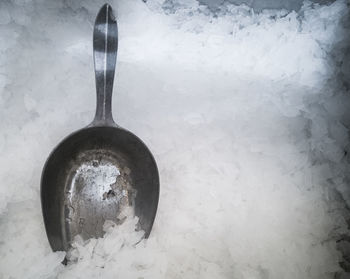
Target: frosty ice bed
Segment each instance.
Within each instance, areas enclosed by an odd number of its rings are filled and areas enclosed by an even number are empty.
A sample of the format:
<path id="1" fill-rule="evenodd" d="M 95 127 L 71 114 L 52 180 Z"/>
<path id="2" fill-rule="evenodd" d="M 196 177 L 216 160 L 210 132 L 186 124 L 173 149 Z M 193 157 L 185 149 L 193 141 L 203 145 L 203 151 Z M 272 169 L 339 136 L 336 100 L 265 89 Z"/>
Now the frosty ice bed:
<path id="1" fill-rule="evenodd" d="M 61 250 L 68 250 L 75 236 L 79 235 L 85 239 L 103 236 L 103 225 L 107 219 L 120 224 L 118 215 L 126 207 L 131 206 L 139 220 L 139 227 L 145 231 L 145 238 L 150 233 L 156 213 L 159 193 L 159 179 L 156 163 L 152 155 L 144 143 L 137 137 L 130 132 L 116 125 L 112 118 L 111 105 L 112 91 L 118 43 L 117 24 L 109 5 L 105 4 L 98 13 L 95 23 L 93 41 L 97 97 L 97 106 L 95 119 L 89 126 L 74 133 L 63 140 L 54 150 L 49 157 L 43 169 L 41 184 L 41 194 L 42 208 L 47 235 L 51 246 L 54 251 Z"/>
<path id="2" fill-rule="evenodd" d="M 104 3 L 98 0 L 71 1 L 8 0 L 0 2 L 0 73 L 0 278 L 88 278 L 203 279 L 282 279 L 346 279 L 347 275 L 339 263 L 350 271 L 349 253 L 350 187 L 349 103 L 350 59 L 349 44 L 350 26 L 348 1 L 340 0 L 324 4 L 288 0 L 244 1 L 255 6 L 237 5 L 245 0 L 210 0 L 211 11 L 196 0 L 110 0 L 110 4 L 118 9 L 118 59 L 114 87 L 113 115 L 116 122 L 142 138 L 155 157 L 159 171 L 161 188 L 156 217 L 149 239 L 141 239 L 142 231 L 135 231 L 136 220 L 127 218 L 123 224 L 107 228 L 104 237 L 74 242 L 71 253 L 53 252 L 47 239 L 40 204 L 40 178 L 45 160 L 61 139 L 91 122 L 95 107 L 95 89 L 91 37 L 97 12 Z M 110 183 L 123 177 L 122 172 L 108 162 L 103 162 L 100 171 L 111 175 L 109 180 L 95 181 L 102 184 L 100 195 L 107 201 L 121 192 L 109 192 Z M 84 172 L 90 172 L 94 178 L 99 173 L 93 162 L 78 169 L 75 179 L 84 179 Z M 277 10 L 258 9 L 258 5 L 271 7 L 275 2 Z M 66 267 L 61 264 L 66 255 L 70 262 Z M 338 251 L 341 244 L 345 252 Z"/>

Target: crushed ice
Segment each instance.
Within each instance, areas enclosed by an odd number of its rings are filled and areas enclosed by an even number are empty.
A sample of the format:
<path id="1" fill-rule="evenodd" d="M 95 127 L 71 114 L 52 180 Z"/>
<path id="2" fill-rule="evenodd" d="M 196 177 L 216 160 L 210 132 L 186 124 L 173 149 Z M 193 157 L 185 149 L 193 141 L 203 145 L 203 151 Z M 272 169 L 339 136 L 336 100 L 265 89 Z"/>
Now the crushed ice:
<path id="1" fill-rule="evenodd" d="M 157 215 L 150 238 L 144 241 L 141 231 L 134 230 L 138 217 L 126 218 L 123 224 L 116 226 L 110 222 L 105 223 L 105 237 L 87 241 L 77 240 L 71 254 L 76 259 L 66 266 L 60 265 L 66 254 L 62 252 L 51 252 L 44 229 L 40 205 L 40 174 L 47 155 L 64 136 L 90 123 L 94 114 L 95 100 L 91 35 L 94 18 L 103 1 L 76 1 L 10 0 L 0 2 L 0 132 L 0 278 L 224 278 L 249 279 L 341 278 L 344 274 L 339 262 L 345 261 L 338 246 L 349 233 L 347 223 L 350 200 L 349 182 L 349 100 L 348 93 L 350 72 L 348 2 L 341 0 L 323 5 L 305 1 L 300 11 L 267 10 L 257 13 L 247 6 L 225 5 L 214 14 L 196 1 L 132 0 L 110 2 L 117 11 L 119 26 L 119 51 L 113 105 L 115 118 L 120 125 L 129 129 L 145 141 L 156 157 L 161 177 L 161 196 Z M 100 182 L 113 182 L 118 175 L 116 169 L 108 168 L 109 175 Z M 94 172 L 93 167 L 89 166 L 84 171 Z"/>

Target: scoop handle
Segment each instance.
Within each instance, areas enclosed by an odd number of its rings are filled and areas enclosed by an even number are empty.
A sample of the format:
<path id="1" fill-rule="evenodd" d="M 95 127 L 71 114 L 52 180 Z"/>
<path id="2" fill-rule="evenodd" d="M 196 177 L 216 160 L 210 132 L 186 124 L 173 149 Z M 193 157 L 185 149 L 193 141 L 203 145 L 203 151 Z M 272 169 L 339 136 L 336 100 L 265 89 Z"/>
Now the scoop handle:
<path id="1" fill-rule="evenodd" d="M 111 126 L 115 125 L 112 114 L 112 95 L 116 61 L 118 45 L 118 30 L 117 23 L 113 14 L 112 7 L 108 4 L 103 5 L 98 14 L 95 21 L 93 35 L 93 49 L 96 85 L 97 100 L 96 113 L 92 125 L 97 126 Z"/>

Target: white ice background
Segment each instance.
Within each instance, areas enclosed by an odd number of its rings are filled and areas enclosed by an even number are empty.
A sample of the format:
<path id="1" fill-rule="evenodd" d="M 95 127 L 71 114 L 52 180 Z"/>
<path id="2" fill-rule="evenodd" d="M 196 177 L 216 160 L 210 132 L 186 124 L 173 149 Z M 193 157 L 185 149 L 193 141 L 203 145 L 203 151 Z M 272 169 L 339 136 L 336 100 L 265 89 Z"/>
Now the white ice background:
<path id="1" fill-rule="evenodd" d="M 248 7 L 229 5 L 214 14 L 196 1 L 173 1 L 171 8 L 165 0 L 122 0 L 109 2 L 116 12 L 119 26 L 119 49 L 113 101 L 113 113 L 117 122 L 143 139 L 155 156 L 160 172 L 161 188 L 158 212 L 150 238 L 139 243 L 142 233 L 133 231 L 137 219 L 129 219 L 119 228 L 107 222 L 105 238 L 84 243 L 79 240 L 73 253 L 78 262 L 65 267 L 60 264 L 66 253 L 51 252 L 44 228 L 40 204 L 40 177 L 43 165 L 51 150 L 66 135 L 89 124 L 94 116 L 95 92 L 92 52 L 92 30 L 95 16 L 103 1 L 82 1 L 6 0 L 0 4 L 0 278 L 153 278 L 318 279 L 340 277 L 342 256 L 336 241 L 348 233 L 346 207 L 350 197 L 347 189 L 348 101 L 345 80 L 350 76 L 349 57 L 346 51 L 349 24 L 346 20 L 349 10 L 346 0 L 340 0 L 324 6 L 305 1 L 300 11 L 272 10 L 257 13 Z"/>

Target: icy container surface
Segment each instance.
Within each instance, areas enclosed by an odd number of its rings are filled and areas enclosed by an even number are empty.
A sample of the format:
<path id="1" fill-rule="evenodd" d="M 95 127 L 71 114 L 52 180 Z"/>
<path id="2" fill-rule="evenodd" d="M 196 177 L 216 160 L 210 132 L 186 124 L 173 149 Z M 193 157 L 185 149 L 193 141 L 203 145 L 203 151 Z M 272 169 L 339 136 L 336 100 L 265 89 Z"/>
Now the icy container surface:
<path id="1" fill-rule="evenodd" d="M 117 13 L 119 28 L 119 50 L 113 102 L 114 116 L 118 123 L 141 137 L 155 156 L 160 170 L 161 192 L 158 212 L 150 238 L 144 241 L 142 231 L 134 231 L 137 220 L 129 211 L 123 224 L 118 226 L 110 222 L 105 222 L 106 237 L 85 242 L 78 238 L 67 257 L 71 259 L 69 266 L 60 265 L 66 253 L 51 252 L 44 228 L 39 197 L 41 169 L 50 151 L 67 134 L 90 123 L 95 110 L 95 90 L 92 53 L 92 27 L 97 11 L 105 2 L 98 0 L 77 1 L 7 0 L 0 3 L 0 234 L 0 278 L 224 278 L 247 279 L 345 278 L 344 270 L 349 269 L 346 260 L 348 207 L 350 199 L 348 186 L 349 106 L 349 6 L 345 0 L 340 0 L 322 5 L 305 1 L 298 11 L 280 9 L 257 12 L 245 5 L 236 6 L 226 2 L 214 11 L 196 1 L 140 0 L 109 1 Z M 119 174 L 111 168 L 114 178 Z"/>

